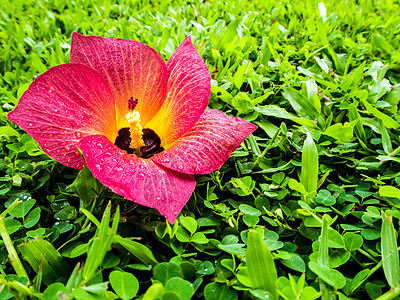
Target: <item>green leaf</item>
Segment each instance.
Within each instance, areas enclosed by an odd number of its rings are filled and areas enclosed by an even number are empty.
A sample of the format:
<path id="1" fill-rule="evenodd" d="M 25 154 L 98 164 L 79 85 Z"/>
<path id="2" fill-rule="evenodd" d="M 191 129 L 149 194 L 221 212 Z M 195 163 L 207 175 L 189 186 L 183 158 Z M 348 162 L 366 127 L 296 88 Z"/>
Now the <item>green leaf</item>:
<path id="1" fill-rule="evenodd" d="M 291 269 L 302 273 L 305 272 L 305 263 L 303 259 L 297 254 L 288 252 L 287 255 L 290 256 L 286 259 L 281 259 L 281 263 L 287 267 Z"/>
<path id="2" fill-rule="evenodd" d="M 308 193 L 313 192 L 317 190 L 318 182 L 318 151 L 313 139 L 310 133 L 307 133 L 307 137 L 304 143 L 303 147 L 301 168 L 301 172 L 300 181 Z"/>
<path id="3" fill-rule="evenodd" d="M 14 219 L 8 218 L 4 220 L 5 226 L 9 235 L 18 231 L 21 227 L 21 223 Z"/>
<path id="4" fill-rule="evenodd" d="M 37 272 L 42 271 L 42 280 L 47 286 L 53 283 L 55 278 L 66 278 L 71 274 L 71 269 L 69 265 L 59 252 L 55 249 L 53 245 L 41 237 L 37 237 L 33 239 L 26 243 L 20 244 L 18 247 L 22 255 L 28 262 L 33 269 Z"/>
<path id="5" fill-rule="evenodd" d="M 164 288 L 162 284 L 160 283 L 154 283 L 154 284 L 150 286 L 144 295 L 142 299 L 150 300 L 154 299 L 158 299 L 163 294 L 164 290 Z"/>
<path id="6" fill-rule="evenodd" d="M 238 299 L 238 295 L 236 291 L 225 284 L 218 283 L 214 282 L 207 284 L 204 290 L 204 294 L 205 300 L 236 300 Z"/>
<path id="7" fill-rule="evenodd" d="M 400 287 L 400 271 L 399 254 L 397 248 L 397 243 L 396 232 L 393 225 L 393 221 L 392 216 L 387 217 L 383 211 L 382 216 L 381 241 L 381 249 L 384 273 L 388 283 L 392 288 Z"/>
<path id="8" fill-rule="evenodd" d="M 329 136 L 334 138 L 340 143 L 345 143 L 350 141 L 353 136 L 353 127 L 347 122 L 343 123 L 345 124 L 338 123 L 333 125 L 329 127 L 323 132 L 322 133 Z"/>
<path id="9" fill-rule="evenodd" d="M 365 66 L 365 62 L 363 62 L 360 66 L 355 69 L 351 74 L 347 75 L 343 81 L 340 86 L 345 92 L 356 89 L 361 81 L 363 76 Z"/>
<path id="10" fill-rule="evenodd" d="M 93 294 L 102 295 L 104 295 L 106 292 L 108 284 L 107 282 L 102 282 L 100 283 L 87 286 L 81 286 L 80 288 Z"/>
<path id="11" fill-rule="evenodd" d="M 206 237 L 204 233 L 200 232 L 196 232 L 191 238 L 190 241 L 195 243 L 202 244 L 207 244 L 209 240 Z"/>
<path id="12" fill-rule="evenodd" d="M 307 195 L 308 193 L 306 189 L 303 184 L 292 178 L 289 180 L 289 184 L 288 184 L 290 189 L 300 192 L 303 195 Z"/>
<path id="13" fill-rule="evenodd" d="M 100 227 L 97 231 L 96 234 L 91 243 L 88 250 L 88 255 L 84 266 L 83 273 L 83 282 L 86 283 L 90 281 L 93 277 L 97 269 L 101 264 L 114 239 L 117 229 L 120 215 L 118 206 L 114 215 L 113 222 L 111 230 L 109 230 L 110 210 L 111 204 L 109 204 L 104 212 Z"/>
<path id="14" fill-rule="evenodd" d="M 309 266 L 312 271 L 325 282 L 331 286 L 337 288 L 335 289 L 340 289 L 344 287 L 346 283 L 346 280 L 344 276 L 338 271 L 337 270 L 328 268 L 321 265 L 313 262 L 309 262 Z"/>
<path id="15" fill-rule="evenodd" d="M 89 168 L 85 166 L 78 174 L 75 180 L 70 186 L 71 190 L 75 192 L 79 198 L 79 199 L 83 201 L 84 205 L 86 206 L 92 203 L 95 197 L 98 197 L 102 190 L 103 186 L 98 179 L 95 178 Z"/>
<path id="16" fill-rule="evenodd" d="M 277 279 L 277 273 L 273 257 L 270 251 L 264 242 L 260 233 L 259 232 L 250 230 L 247 236 L 247 249 L 245 254 L 246 258 L 246 263 L 248 271 L 249 277 L 251 281 L 253 289 L 260 289 L 265 290 L 269 292 L 273 295 L 275 299 L 278 299 L 275 283 Z"/>
<path id="17" fill-rule="evenodd" d="M 390 129 L 398 129 L 400 126 L 400 124 L 393 119 L 387 115 L 381 112 L 377 109 L 372 106 L 367 100 L 362 100 L 362 102 L 369 113 L 373 115 L 377 118 L 383 121 L 384 126 Z"/>
<path id="18" fill-rule="evenodd" d="M 0 137 L 5 136 L 9 138 L 13 136 L 18 137 L 20 136 L 18 132 L 14 129 L 9 126 L 0 126 Z"/>
<path id="19" fill-rule="evenodd" d="M 362 247 L 363 242 L 363 238 L 358 234 L 356 234 L 352 232 L 346 232 L 343 237 L 346 249 L 350 250 L 348 251 L 353 251 L 357 250 Z"/>
<path id="20" fill-rule="evenodd" d="M 239 114 L 248 114 L 252 112 L 254 107 L 251 101 L 251 99 L 246 93 L 240 92 L 232 99 L 232 101 L 231 102 L 233 107 L 237 110 L 238 110 Z"/>
<path id="21" fill-rule="evenodd" d="M 178 277 L 173 277 L 175 278 L 171 278 L 166 282 L 165 287 L 165 291 L 173 291 L 179 295 L 182 300 L 190 300 L 194 293 L 194 289 L 192 284 L 190 282 Z"/>
<path id="22" fill-rule="evenodd" d="M 261 212 L 257 209 L 249 205 L 245 204 L 240 204 L 239 207 L 240 210 L 245 214 L 257 216 L 260 216 L 261 214 Z"/>
<path id="23" fill-rule="evenodd" d="M 285 109 L 278 106 L 272 105 L 267 105 L 265 106 L 255 107 L 254 110 L 259 112 L 264 115 L 269 116 L 271 116 L 277 118 L 288 119 L 301 125 L 305 125 L 309 128 L 315 128 L 317 127 L 313 120 L 298 117 L 286 111 Z"/>
<path id="24" fill-rule="evenodd" d="M 139 283 L 135 276 L 133 274 L 116 270 L 110 273 L 109 277 L 110 283 L 113 289 L 120 298 L 125 300 L 126 299 L 132 299 L 137 293 L 139 289 Z"/>
<path id="25" fill-rule="evenodd" d="M 379 189 L 379 193 L 381 197 L 387 197 L 396 198 L 400 198 L 400 189 L 397 188 L 392 186 L 381 186 Z"/>
<path id="26" fill-rule="evenodd" d="M 384 125 L 383 121 L 381 120 L 379 120 L 379 125 L 381 133 L 382 146 L 384 151 L 388 154 L 392 152 L 393 151 L 391 139 L 389 135 L 388 131 Z"/>
<path id="27" fill-rule="evenodd" d="M 318 264 L 313 263 L 315 262 L 309 262 L 309 266 L 312 271 L 317 274 L 320 280 L 320 287 L 321 295 L 323 299 L 337 299 L 334 295 L 334 291 L 331 286 L 337 287 L 337 285 L 342 283 L 341 279 L 339 279 L 332 277 L 328 279 L 334 279 L 332 285 L 332 281 L 327 281 L 326 278 L 330 276 L 330 273 L 334 274 L 336 270 L 329 269 L 329 238 L 328 221 L 325 215 L 322 218 L 322 224 L 318 255 Z M 318 268 L 312 268 L 315 264 Z"/>
<path id="28" fill-rule="evenodd" d="M 40 207 L 36 207 L 30 212 L 24 221 L 24 227 L 26 228 L 30 228 L 37 224 L 38 220 L 39 222 L 41 212 L 41 208 Z"/>
<path id="29" fill-rule="evenodd" d="M 27 200 L 22 202 L 9 212 L 10 215 L 14 217 L 18 217 L 21 218 L 25 217 L 32 208 L 35 205 L 36 201 L 35 199 L 29 199 Z"/>
<path id="30" fill-rule="evenodd" d="M 43 228 L 37 228 L 37 229 L 26 232 L 26 236 L 31 237 L 37 237 L 42 236 L 44 235 L 46 230 Z"/>
<path id="31" fill-rule="evenodd" d="M 193 235 L 197 229 L 198 223 L 197 225 L 197 221 L 194 218 L 187 216 L 188 217 L 182 216 L 179 219 L 179 220 L 184 228 L 186 229 Z"/>
<path id="32" fill-rule="evenodd" d="M 283 97 L 289 101 L 292 107 L 297 113 L 300 116 L 304 118 L 315 119 L 319 116 L 319 114 L 315 107 L 314 107 L 312 102 L 309 101 L 306 97 L 296 90 L 290 87 L 284 86 L 283 89 L 282 93 Z"/>
<path id="33" fill-rule="evenodd" d="M 257 299 L 263 300 L 271 298 L 272 299 L 274 299 L 272 294 L 270 292 L 258 289 L 256 290 L 250 290 L 251 295 L 252 295 Z"/>
<path id="34" fill-rule="evenodd" d="M 349 109 L 348 115 L 349 121 L 353 124 L 356 135 L 359 139 L 361 143 L 361 145 L 366 151 L 367 147 L 367 140 L 365 131 L 363 127 L 362 118 L 353 104 L 350 104 Z"/>
<path id="35" fill-rule="evenodd" d="M 44 291 L 41 299 L 44 300 L 54 300 L 61 299 L 61 295 L 63 294 L 68 295 L 69 292 L 63 284 L 59 282 L 55 283 L 54 283 L 48 286 L 45 291 Z"/>
<path id="36" fill-rule="evenodd" d="M 120 244 L 122 246 L 141 261 L 146 264 L 156 265 L 157 261 L 149 248 L 137 242 L 124 238 L 119 235 L 115 235 L 114 240 L 115 242 Z"/>
<path id="37" fill-rule="evenodd" d="M 182 277 L 182 271 L 179 265 L 171 262 L 164 262 L 156 265 L 153 270 L 153 276 L 154 276 L 156 280 L 160 281 L 164 286 L 170 278 L 177 277 Z"/>
<path id="38" fill-rule="evenodd" d="M 335 230 L 331 228 L 329 228 L 328 231 L 328 247 L 331 248 L 344 248 L 345 244 L 344 245 L 343 237 Z"/>

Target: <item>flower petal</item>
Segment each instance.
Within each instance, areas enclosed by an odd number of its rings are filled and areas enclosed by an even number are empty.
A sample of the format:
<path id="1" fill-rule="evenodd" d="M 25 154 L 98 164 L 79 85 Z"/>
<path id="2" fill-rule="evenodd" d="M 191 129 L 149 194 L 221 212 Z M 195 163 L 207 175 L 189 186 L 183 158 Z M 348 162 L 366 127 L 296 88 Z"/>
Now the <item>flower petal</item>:
<path id="1" fill-rule="evenodd" d="M 81 168 L 84 164 L 77 150 L 77 146 L 80 140 L 87 135 L 104 134 L 110 139 L 115 140 L 117 132 L 115 118 L 114 99 L 109 85 L 98 72 L 84 65 L 70 63 L 57 66 L 50 69 L 35 79 L 19 101 L 17 106 L 7 117 L 22 128 L 37 141 L 44 151 L 51 157 L 67 166 Z"/>
<path id="2" fill-rule="evenodd" d="M 75 32 L 72 34 L 71 53 L 71 62 L 81 63 L 89 66 L 100 72 L 108 82 L 112 89 L 116 99 L 118 122 L 118 128 L 127 127 L 127 122 L 125 116 L 128 111 L 128 100 L 132 97 L 139 100 L 136 109 L 140 113 L 141 117 L 142 125 L 144 125 L 152 119 L 161 106 L 166 96 L 168 76 L 166 66 L 163 60 L 155 50 L 148 46 L 136 41 L 130 40 L 105 38 L 96 36 L 84 36 Z"/>
<path id="3" fill-rule="evenodd" d="M 217 170 L 229 158 L 231 154 L 245 139 L 249 135 L 258 127 L 240 118 L 229 116 L 219 110 L 207 109 L 194 126 L 186 133 L 182 136 L 168 149 L 150 158 L 157 163 L 172 170 L 188 174 L 206 174 Z"/>
<path id="4" fill-rule="evenodd" d="M 190 37 L 187 37 L 177 49 L 167 63 L 168 72 L 169 76 L 168 81 L 168 93 L 167 97 L 158 113 L 148 126 L 156 132 L 161 138 L 163 147 L 179 138 L 183 134 L 191 128 L 198 120 L 206 108 L 208 103 L 211 91 L 211 79 L 209 71 L 206 65 L 193 45 Z"/>
<path id="5" fill-rule="evenodd" d="M 99 135 L 85 137 L 81 142 L 80 146 L 85 158 L 87 165 L 95 177 L 114 192 L 123 196 L 127 199 L 142 205 L 157 209 L 170 223 L 174 223 L 176 217 L 190 197 L 195 187 L 195 183 L 194 176 L 172 171 L 156 164 L 152 161 L 148 159 L 143 159 L 131 154 L 128 154 L 109 141 L 105 136 Z"/>

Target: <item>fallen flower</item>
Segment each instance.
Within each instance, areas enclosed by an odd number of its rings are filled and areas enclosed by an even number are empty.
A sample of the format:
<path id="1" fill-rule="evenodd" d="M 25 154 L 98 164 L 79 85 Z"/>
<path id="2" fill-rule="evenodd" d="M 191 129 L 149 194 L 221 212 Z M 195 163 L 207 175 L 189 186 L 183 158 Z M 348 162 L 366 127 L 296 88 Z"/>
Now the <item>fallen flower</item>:
<path id="1" fill-rule="evenodd" d="M 229 158 L 231 154 L 257 126 L 239 118 L 229 116 L 218 110 L 206 109 L 210 94 L 210 75 L 207 67 L 192 44 L 190 37 L 186 38 L 166 64 L 155 50 L 137 41 L 88 36 L 73 33 L 71 49 L 71 63 L 53 67 L 35 79 L 8 117 L 32 136 L 49 156 L 67 166 L 79 169 L 85 165 L 77 149 L 81 149 L 88 167 L 97 178 L 114 192 L 139 204 L 155 208 L 172 224 L 176 217 L 190 197 L 195 187 L 194 174 L 205 174 L 215 171 Z"/>

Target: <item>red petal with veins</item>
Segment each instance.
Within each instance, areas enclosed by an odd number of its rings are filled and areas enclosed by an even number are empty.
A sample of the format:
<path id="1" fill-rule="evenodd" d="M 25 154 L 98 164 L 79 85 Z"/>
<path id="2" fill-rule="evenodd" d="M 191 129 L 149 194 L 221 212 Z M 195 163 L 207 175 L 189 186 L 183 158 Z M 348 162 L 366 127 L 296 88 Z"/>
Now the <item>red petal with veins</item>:
<path id="1" fill-rule="evenodd" d="M 188 175 L 173 171 L 160 166 L 148 159 L 144 159 L 140 158 L 135 155 L 128 154 L 109 141 L 105 136 L 99 135 L 85 137 L 81 142 L 80 146 L 85 158 L 87 165 L 95 177 L 114 192 L 123 196 L 127 199 L 142 205 L 157 209 L 172 225 L 177 216 L 190 197 L 195 187 L 194 175 Z"/>
<path id="2" fill-rule="evenodd" d="M 207 174 L 216 170 L 229 158 L 231 154 L 245 139 L 249 135 L 258 127 L 242 119 L 235 117 L 231 117 L 218 110 L 211 109 L 207 109 L 194 126 L 182 136 L 168 149 L 150 158 L 155 162 L 172 170 L 188 174 Z"/>
<path id="3" fill-rule="evenodd" d="M 165 63 L 158 53 L 150 47 L 139 42 L 130 40 L 105 38 L 96 36 L 84 36 L 74 32 L 72 36 L 71 51 L 71 62 L 81 63 L 89 66 L 100 72 L 109 83 L 115 96 L 117 108 L 118 128 L 129 127 L 124 115 L 128 112 L 128 100 L 132 97 L 139 100 L 136 109 L 141 114 L 141 122 L 143 126 L 153 118 L 161 106 L 166 96 L 167 88 L 168 75 Z"/>
<path id="4" fill-rule="evenodd" d="M 114 99 L 109 85 L 98 72 L 84 65 L 70 63 L 53 67 L 35 79 L 19 101 L 17 106 L 7 117 L 22 128 L 35 139 L 47 154 L 64 165 L 80 169 L 84 163 L 77 150 L 77 146 L 80 140 L 87 135 L 102 134 L 115 141 L 117 130 L 115 119 Z"/>
<path id="5" fill-rule="evenodd" d="M 154 130 L 160 137 L 162 141 L 162 146 L 170 144 L 191 128 L 198 120 L 207 107 L 211 91 L 210 76 L 209 70 L 192 43 L 190 37 L 187 37 L 177 49 L 167 63 L 168 72 L 169 76 L 168 81 L 168 95 L 160 110 L 153 120 L 149 123 L 148 127 Z"/>

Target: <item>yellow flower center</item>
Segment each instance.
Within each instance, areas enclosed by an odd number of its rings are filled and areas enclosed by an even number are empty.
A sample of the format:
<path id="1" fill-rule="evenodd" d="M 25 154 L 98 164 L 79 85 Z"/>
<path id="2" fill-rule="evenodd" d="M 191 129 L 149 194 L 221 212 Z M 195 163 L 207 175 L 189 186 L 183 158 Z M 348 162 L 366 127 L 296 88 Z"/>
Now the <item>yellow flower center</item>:
<path id="1" fill-rule="evenodd" d="M 143 130 L 141 125 L 140 124 L 140 116 L 139 112 L 135 111 L 130 111 L 125 116 L 129 124 L 130 128 L 129 127 L 131 141 L 129 147 L 136 150 L 135 151 L 136 155 L 140 156 L 140 148 L 145 145 L 143 140 L 142 138 L 143 134 Z"/>

